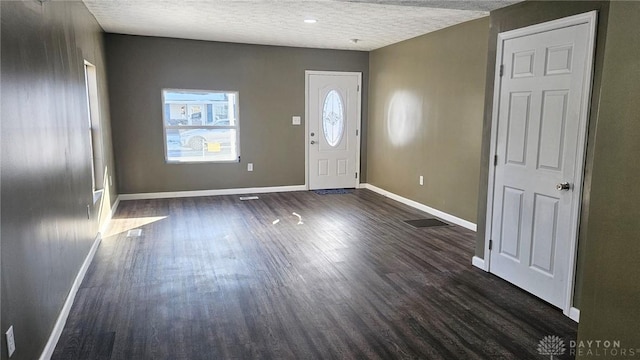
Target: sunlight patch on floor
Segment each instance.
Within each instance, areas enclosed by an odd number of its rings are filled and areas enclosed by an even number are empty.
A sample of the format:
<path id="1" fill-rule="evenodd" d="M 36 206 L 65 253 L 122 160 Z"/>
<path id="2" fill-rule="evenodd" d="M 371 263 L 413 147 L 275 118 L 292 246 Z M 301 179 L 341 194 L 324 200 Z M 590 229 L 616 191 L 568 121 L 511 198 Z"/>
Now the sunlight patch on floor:
<path id="1" fill-rule="evenodd" d="M 108 237 L 128 232 L 130 230 L 137 228 L 168 218 L 168 216 L 152 216 L 150 217 L 124 218 L 122 219 L 112 219 L 110 225 L 105 233 L 104 237 Z"/>

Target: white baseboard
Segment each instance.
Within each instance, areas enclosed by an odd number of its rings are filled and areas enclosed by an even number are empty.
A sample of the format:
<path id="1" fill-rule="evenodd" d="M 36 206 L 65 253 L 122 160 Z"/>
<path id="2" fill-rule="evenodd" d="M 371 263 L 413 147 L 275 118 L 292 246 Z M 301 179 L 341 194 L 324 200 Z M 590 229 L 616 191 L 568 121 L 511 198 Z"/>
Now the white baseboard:
<path id="1" fill-rule="evenodd" d="M 74 281 L 67 297 L 54 326 L 46 345 L 40 357 L 40 360 L 49 360 L 53 353 L 64 328 L 72 306 L 80 286 L 93 259 L 101 241 L 101 237 L 99 233 L 95 239 L 93 244 L 80 269 Z"/>
<path id="2" fill-rule="evenodd" d="M 480 258 L 476 256 L 473 256 L 472 259 L 472 265 L 476 267 L 485 271 L 488 271 L 485 266 L 486 263 L 485 263 L 484 259 Z"/>
<path id="3" fill-rule="evenodd" d="M 225 195 L 257 194 L 262 193 L 286 192 L 299 191 L 306 191 L 307 187 L 304 185 L 296 185 L 292 186 L 263 187 L 247 188 L 222 189 L 210 190 L 185 191 L 169 192 L 144 193 L 126 194 L 119 194 L 119 200 L 130 200 L 153 199 L 171 198 L 190 197 L 212 196 Z"/>
<path id="4" fill-rule="evenodd" d="M 466 228 L 473 231 L 477 231 L 477 225 L 473 223 L 455 216 L 430 207 L 380 188 L 370 184 L 361 184 L 361 188 L 365 188 L 402 203 L 435 216 L 453 224 Z"/>
<path id="5" fill-rule="evenodd" d="M 578 323 L 579 323 L 580 314 L 580 310 L 574 307 L 571 307 L 569 313 L 569 318 L 573 320 Z"/>

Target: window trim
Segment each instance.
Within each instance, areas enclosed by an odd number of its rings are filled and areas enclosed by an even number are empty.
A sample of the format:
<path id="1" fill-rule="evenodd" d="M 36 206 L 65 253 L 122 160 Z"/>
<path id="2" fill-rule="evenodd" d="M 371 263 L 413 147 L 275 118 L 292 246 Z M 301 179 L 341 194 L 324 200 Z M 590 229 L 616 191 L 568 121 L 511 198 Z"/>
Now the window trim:
<path id="1" fill-rule="evenodd" d="M 100 109 L 100 101 L 98 83 L 97 67 L 85 59 L 83 59 L 84 80 L 85 84 L 85 91 L 87 107 L 89 143 L 91 159 L 91 170 L 92 196 L 94 204 L 98 202 L 104 193 L 105 187 L 104 182 L 106 174 L 104 168 L 105 163 L 103 141 L 100 137 L 101 136 L 102 124 Z"/>
<path id="2" fill-rule="evenodd" d="M 194 164 L 239 163 L 241 158 L 240 129 L 239 100 L 239 91 L 193 89 L 173 88 L 161 88 L 162 102 L 162 115 L 163 137 L 164 159 L 166 164 L 176 165 L 185 164 Z M 206 93 L 214 93 L 235 94 L 234 110 L 235 114 L 235 126 L 195 125 L 167 125 L 168 121 L 165 109 L 166 102 L 165 93 L 170 91 L 179 92 Z M 236 154 L 236 158 L 232 160 L 216 160 L 194 161 L 183 161 L 169 160 L 167 138 L 167 130 L 176 129 L 182 130 L 197 129 L 230 129 L 235 130 Z"/>

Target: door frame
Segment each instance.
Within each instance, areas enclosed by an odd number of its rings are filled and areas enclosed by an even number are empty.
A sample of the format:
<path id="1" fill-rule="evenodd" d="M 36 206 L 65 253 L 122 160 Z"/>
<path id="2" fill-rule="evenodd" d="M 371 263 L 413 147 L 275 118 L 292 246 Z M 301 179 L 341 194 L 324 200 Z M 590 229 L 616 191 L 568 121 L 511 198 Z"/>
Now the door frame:
<path id="1" fill-rule="evenodd" d="M 309 133 L 309 80 L 311 75 L 356 75 L 358 80 L 357 101 L 357 110 L 356 129 L 357 133 L 356 150 L 356 160 L 355 167 L 359 177 L 353 179 L 355 180 L 354 187 L 358 188 L 360 183 L 361 173 L 360 169 L 361 151 L 361 140 L 362 134 L 361 130 L 362 112 L 362 72 L 325 71 L 305 70 L 305 117 L 304 121 L 305 127 L 305 186 L 306 190 L 310 190 L 309 181 L 309 144 L 310 140 Z"/>
<path id="2" fill-rule="evenodd" d="M 578 322 L 576 314 L 572 311 L 576 264 L 578 236 L 580 227 L 580 216 L 583 193 L 584 172 L 586 155 L 586 146 L 588 131 L 589 112 L 591 104 L 591 97 L 595 51 L 595 38 L 597 22 L 597 11 L 589 12 L 505 32 L 498 33 L 495 70 L 491 128 L 488 187 L 484 255 L 484 270 L 490 273 L 490 257 L 489 242 L 492 235 L 495 176 L 495 166 L 491 164 L 496 155 L 497 149 L 497 131 L 499 112 L 501 88 L 501 79 L 500 72 L 503 55 L 503 44 L 507 40 L 582 24 L 589 24 L 589 37 L 587 45 L 587 57 L 585 69 L 579 118 L 579 130 L 577 147 L 576 166 L 573 177 L 574 181 L 574 197 L 571 207 L 571 222 L 573 226 L 571 232 L 569 255 L 569 264 L 567 273 L 565 299 L 563 309 L 563 313 Z"/>

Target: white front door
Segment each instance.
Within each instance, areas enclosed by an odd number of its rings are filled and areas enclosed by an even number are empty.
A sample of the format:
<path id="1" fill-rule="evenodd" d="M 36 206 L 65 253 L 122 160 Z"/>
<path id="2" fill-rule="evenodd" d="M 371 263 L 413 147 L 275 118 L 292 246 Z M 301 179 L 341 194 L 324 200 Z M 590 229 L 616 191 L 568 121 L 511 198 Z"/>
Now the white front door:
<path id="1" fill-rule="evenodd" d="M 489 206 L 493 215 L 490 226 L 490 260 L 489 271 L 549 302 L 564 309 L 571 290 L 582 180 L 593 45 L 593 22 L 577 21 L 567 23 L 561 21 L 549 29 L 543 29 L 540 25 L 511 32 L 499 38 L 498 64 L 502 64 L 497 85 L 497 123 L 495 129 L 493 201 Z"/>
<path id="2" fill-rule="evenodd" d="M 308 156 L 308 183 L 310 189 L 355 188 L 358 182 L 359 158 L 360 91 L 361 73 L 317 72 L 308 71 L 306 75 L 308 120 L 307 136 Z"/>

